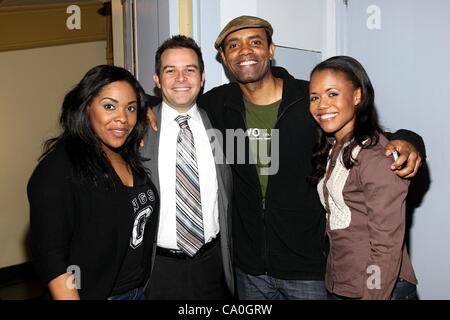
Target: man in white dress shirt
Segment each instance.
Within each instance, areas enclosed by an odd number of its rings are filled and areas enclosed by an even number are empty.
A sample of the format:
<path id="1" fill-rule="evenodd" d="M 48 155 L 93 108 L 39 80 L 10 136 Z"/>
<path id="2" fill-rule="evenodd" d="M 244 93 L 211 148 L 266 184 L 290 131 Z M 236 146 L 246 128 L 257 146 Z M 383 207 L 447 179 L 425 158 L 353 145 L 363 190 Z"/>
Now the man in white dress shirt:
<path id="1" fill-rule="evenodd" d="M 146 289 L 146 296 L 150 299 L 225 299 L 234 294 L 230 212 L 231 208 L 229 204 L 232 186 L 231 173 L 226 164 L 216 163 L 210 141 L 212 127 L 205 112 L 197 108 L 196 99 L 204 83 L 204 65 L 200 49 L 193 39 L 183 36 L 174 36 L 163 43 L 158 49 L 155 56 L 155 74 L 153 78 L 162 95 L 163 102 L 153 109 L 161 126 L 158 132 L 148 131 L 142 153 L 143 157 L 151 160 L 144 162 L 150 170 L 152 179 L 159 190 L 161 201 L 159 226 L 155 254 L 152 264 L 152 274 Z"/>

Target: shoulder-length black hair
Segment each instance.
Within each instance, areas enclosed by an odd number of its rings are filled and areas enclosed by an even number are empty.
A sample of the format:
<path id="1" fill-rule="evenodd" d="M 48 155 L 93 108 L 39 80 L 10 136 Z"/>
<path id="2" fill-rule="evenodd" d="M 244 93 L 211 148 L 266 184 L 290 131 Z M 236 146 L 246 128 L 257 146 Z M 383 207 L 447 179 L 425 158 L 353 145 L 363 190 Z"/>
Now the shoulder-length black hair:
<path id="1" fill-rule="evenodd" d="M 139 144 L 144 135 L 147 128 L 146 113 L 146 100 L 144 91 L 139 83 L 129 71 L 119 67 L 108 65 L 99 65 L 89 70 L 78 84 L 66 94 L 62 106 L 62 110 L 59 122 L 63 132 L 57 137 L 44 142 L 44 152 L 41 159 L 53 150 L 59 143 L 64 143 L 65 148 L 73 164 L 73 174 L 76 178 L 84 180 L 91 180 L 95 183 L 102 179 L 111 182 L 108 167 L 108 160 L 102 149 L 102 143 L 92 129 L 87 109 L 92 101 L 106 85 L 119 81 L 127 82 L 135 91 L 137 98 L 137 121 L 135 126 L 125 142 L 117 151 L 130 166 L 134 170 L 141 175 L 145 175 L 145 170 L 142 165 L 139 149 Z"/>
<path id="2" fill-rule="evenodd" d="M 356 159 L 352 159 L 352 151 L 357 146 L 367 148 L 376 144 L 379 139 L 379 134 L 382 130 L 379 124 L 374 101 L 375 97 L 373 87 L 369 78 L 363 66 L 354 58 L 347 56 L 334 56 L 318 64 L 312 71 L 310 77 L 316 72 L 324 70 L 331 70 L 341 72 L 348 80 L 352 82 L 355 88 L 361 90 L 361 100 L 356 109 L 356 114 L 355 123 L 350 142 L 343 150 L 342 160 L 346 168 L 349 169 L 356 163 Z M 332 145 L 328 142 L 326 133 L 319 128 L 319 138 L 313 154 L 313 164 L 315 171 L 313 181 L 318 182 L 319 179 L 323 177 L 326 171 L 327 159 Z"/>

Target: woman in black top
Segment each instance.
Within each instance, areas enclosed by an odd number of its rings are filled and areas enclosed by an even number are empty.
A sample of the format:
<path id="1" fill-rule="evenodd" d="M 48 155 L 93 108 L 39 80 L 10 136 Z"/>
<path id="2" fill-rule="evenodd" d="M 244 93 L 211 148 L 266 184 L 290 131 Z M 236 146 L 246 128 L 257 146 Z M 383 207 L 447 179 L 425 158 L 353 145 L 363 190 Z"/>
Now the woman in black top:
<path id="1" fill-rule="evenodd" d="M 63 130 L 59 136 L 46 142 L 43 155 L 28 184 L 28 196 L 30 204 L 31 248 L 33 261 L 40 277 L 48 286 L 51 296 L 56 299 L 139 299 L 149 277 L 150 267 L 155 240 L 159 206 L 159 200 L 155 188 L 142 165 L 139 153 L 139 143 L 146 129 L 146 105 L 143 90 L 135 78 L 126 70 L 118 67 L 103 65 L 89 70 L 79 84 L 67 94 L 63 102 L 60 123 Z"/>

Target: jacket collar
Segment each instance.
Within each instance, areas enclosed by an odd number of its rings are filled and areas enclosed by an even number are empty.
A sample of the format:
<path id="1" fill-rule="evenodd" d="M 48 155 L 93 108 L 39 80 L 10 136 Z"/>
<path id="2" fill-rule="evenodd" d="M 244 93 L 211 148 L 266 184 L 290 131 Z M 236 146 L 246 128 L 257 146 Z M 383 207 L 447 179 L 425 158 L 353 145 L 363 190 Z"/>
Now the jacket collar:
<path id="1" fill-rule="evenodd" d="M 225 106 L 240 112 L 244 112 L 244 108 L 243 95 L 241 90 L 237 82 L 232 82 L 227 85 L 228 87 L 228 93 L 226 96 L 224 103 Z"/>
<path id="2" fill-rule="evenodd" d="M 280 113 L 284 112 L 286 108 L 296 102 L 307 98 L 307 95 L 309 95 L 308 86 L 308 82 L 295 79 L 287 70 L 281 67 L 272 67 L 272 72 L 275 77 L 283 79 L 283 86 L 282 103 L 280 106 Z"/>

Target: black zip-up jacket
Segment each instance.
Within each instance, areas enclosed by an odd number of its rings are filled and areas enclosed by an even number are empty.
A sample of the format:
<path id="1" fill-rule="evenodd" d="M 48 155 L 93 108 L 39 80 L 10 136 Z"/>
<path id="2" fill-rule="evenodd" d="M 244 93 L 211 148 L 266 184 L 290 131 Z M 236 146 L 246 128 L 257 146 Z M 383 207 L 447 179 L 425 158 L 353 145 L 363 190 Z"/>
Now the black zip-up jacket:
<path id="1" fill-rule="evenodd" d="M 244 272 L 255 275 L 267 274 L 276 278 L 287 279 L 318 280 L 324 277 L 326 253 L 324 243 L 325 215 L 316 190 L 306 179 L 313 174 L 311 160 L 313 147 L 317 140 L 317 127 L 309 113 L 309 103 L 308 82 L 294 79 L 282 68 L 273 68 L 274 76 L 283 79 L 283 94 L 275 129 L 279 129 L 279 172 L 269 176 L 265 200 L 261 192 L 260 184 L 255 165 L 249 164 L 248 139 L 246 149 L 246 164 L 232 164 L 233 178 L 233 232 L 235 247 L 235 263 Z M 200 97 L 198 104 L 206 110 L 213 126 L 221 131 L 226 142 L 226 129 L 246 129 L 243 96 L 237 83 L 231 83 L 213 89 Z"/>

